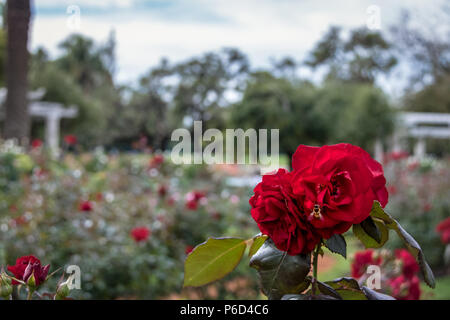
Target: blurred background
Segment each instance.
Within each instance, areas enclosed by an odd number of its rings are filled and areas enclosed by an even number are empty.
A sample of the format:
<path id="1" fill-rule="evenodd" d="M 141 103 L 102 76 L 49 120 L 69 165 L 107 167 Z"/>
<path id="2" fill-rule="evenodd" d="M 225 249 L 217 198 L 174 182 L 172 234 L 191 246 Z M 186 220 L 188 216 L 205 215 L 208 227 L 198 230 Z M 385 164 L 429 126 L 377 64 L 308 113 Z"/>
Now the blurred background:
<path id="1" fill-rule="evenodd" d="M 12 265 L 18 256 L 33 254 L 55 269 L 76 263 L 82 270 L 82 290 L 74 290 L 70 296 L 83 299 L 246 299 L 263 298 L 258 291 L 255 272 L 244 262 L 226 279 L 201 289 L 182 289 L 184 259 L 194 246 L 213 236 L 251 237 L 259 231 L 250 216 L 248 201 L 260 177 L 258 165 L 175 165 L 170 161 L 171 132 L 179 127 L 193 131 L 193 121 L 203 121 L 203 128 L 280 129 L 280 165 L 289 169 L 291 156 L 299 144 L 318 145 L 346 142 L 361 146 L 384 165 L 391 200 L 386 208 L 420 243 L 438 279 L 436 291 L 421 287 L 421 299 L 450 299 L 450 230 L 436 226 L 450 215 L 449 198 L 450 164 L 450 1 L 326 1 L 118 0 L 87 1 L 35 0 L 1 1 L 0 58 L 0 265 Z M 326 253 L 322 261 L 321 276 L 328 278 L 349 275 L 352 254 L 362 249 L 357 241 L 349 240 L 349 261 Z M 401 243 L 392 233 L 390 249 L 400 248 Z"/>

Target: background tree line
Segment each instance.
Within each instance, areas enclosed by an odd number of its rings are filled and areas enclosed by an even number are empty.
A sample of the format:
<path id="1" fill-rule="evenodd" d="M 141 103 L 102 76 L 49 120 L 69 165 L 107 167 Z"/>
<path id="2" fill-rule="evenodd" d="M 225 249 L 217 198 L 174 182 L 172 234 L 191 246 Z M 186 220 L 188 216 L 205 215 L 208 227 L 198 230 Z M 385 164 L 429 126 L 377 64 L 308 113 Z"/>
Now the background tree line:
<path id="1" fill-rule="evenodd" d="M 114 79 L 116 66 L 114 33 L 103 43 L 97 43 L 84 35 L 73 34 L 60 43 L 61 55 L 52 59 L 43 47 L 31 53 L 28 73 L 29 89 L 45 88 L 46 93 L 42 100 L 59 102 L 66 106 L 77 105 L 80 111 L 79 118 L 62 121 L 62 132 L 75 134 L 82 145 L 88 148 L 100 145 L 125 150 L 130 148 L 131 143 L 144 135 L 155 149 L 170 148 L 170 134 L 175 128 L 184 127 L 190 128 L 194 120 L 204 121 L 204 128 L 280 128 L 281 151 L 291 154 L 299 143 L 312 144 L 334 143 L 344 141 L 357 144 L 370 150 L 377 137 L 385 141 L 394 128 L 395 113 L 399 110 L 450 112 L 450 97 L 448 90 L 450 83 L 450 28 L 440 37 L 425 30 L 415 30 L 405 12 L 401 21 L 388 32 L 382 33 L 362 27 L 347 31 L 332 25 L 305 57 L 287 57 L 273 62 L 271 68 L 261 69 L 253 68 L 246 54 L 235 48 L 224 48 L 177 62 L 164 59 L 140 78 L 136 86 L 119 85 Z M 384 92 L 377 81 L 383 77 L 392 81 L 389 76 L 397 67 L 407 65 L 409 82 L 402 99 L 394 100 Z M 0 30 L 0 85 L 5 86 L 8 75 L 6 26 Z M 319 84 L 298 75 L 300 68 L 325 75 Z M 43 138 L 43 124 L 33 120 L 31 137 Z M 434 149 L 448 151 L 441 142 L 436 142 Z M 442 12 L 446 16 L 448 22 L 449 10 L 445 7 Z"/>

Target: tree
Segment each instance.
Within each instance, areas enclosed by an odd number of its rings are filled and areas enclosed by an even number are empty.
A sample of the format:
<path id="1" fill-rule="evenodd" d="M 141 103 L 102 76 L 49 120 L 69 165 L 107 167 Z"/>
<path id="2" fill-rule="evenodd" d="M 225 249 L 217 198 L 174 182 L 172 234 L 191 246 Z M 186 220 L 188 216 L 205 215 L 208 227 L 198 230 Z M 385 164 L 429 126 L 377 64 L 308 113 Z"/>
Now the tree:
<path id="1" fill-rule="evenodd" d="M 232 90 L 239 90 L 241 89 L 249 69 L 249 64 L 246 56 L 238 49 L 224 49 L 217 53 L 213 52 L 207 53 L 200 57 L 196 57 L 175 66 L 174 71 L 179 80 L 178 84 L 174 88 L 174 96 L 173 100 L 174 104 L 174 118 L 178 117 L 178 123 L 181 124 L 184 117 L 188 116 L 193 121 L 208 121 L 212 127 L 219 127 L 223 122 L 221 108 L 229 104 L 226 98 L 226 93 Z"/>
<path id="2" fill-rule="evenodd" d="M 331 27 L 320 41 L 316 45 L 305 62 L 306 65 L 314 69 L 323 66 L 328 68 L 327 78 L 361 83 L 368 83 L 372 84 L 375 82 L 377 75 L 387 73 L 396 65 L 397 61 L 394 55 L 391 51 L 392 46 L 384 38 L 379 32 L 374 32 L 365 28 L 352 29 L 347 40 L 341 37 L 341 29 L 337 27 Z"/>
<path id="3" fill-rule="evenodd" d="M 241 101 L 234 104 L 230 110 L 231 127 L 247 129 L 252 128 L 257 129 L 280 129 L 279 133 L 280 151 L 292 155 L 299 143 L 309 143 L 314 144 L 324 140 L 324 136 L 321 135 L 322 130 L 311 117 L 311 113 L 314 107 L 314 100 L 316 96 L 316 88 L 311 84 L 307 82 L 296 80 L 290 80 L 286 78 L 278 78 L 268 72 L 261 71 L 252 73 L 248 81 Z"/>
<path id="4" fill-rule="evenodd" d="M 22 143 L 26 143 L 29 137 L 30 127 L 30 120 L 27 97 L 28 91 L 28 80 L 27 82 L 28 70 L 29 54 L 27 49 L 29 25 L 31 17 L 30 0 L 7 0 L 7 47 L 6 80 L 7 90 L 4 134 L 5 138 L 18 138 Z"/>
<path id="5" fill-rule="evenodd" d="M 434 18 L 428 19 L 426 23 L 421 23 L 421 28 L 414 27 L 409 13 L 405 10 L 402 14 L 399 24 L 391 27 L 391 32 L 394 37 L 397 51 L 404 61 L 411 65 L 410 86 L 417 90 L 434 83 L 438 83 L 441 79 L 447 77 L 450 73 L 450 43 L 449 39 L 450 35 L 450 9 L 440 11 L 441 19 Z M 430 24 L 430 20 L 440 21 L 436 25 Z"/>
<path id="6" fill-rule="evenodd" d="M 62 56 L 58 58 L 57 62 L 61 69 L 73 75 L 75 79 L 81 86 L 85 92 L 91 93 L 96 88 L 105 84 L 113 84 L 113 77 L 112 73 L 115 67 L 114 56 L 115 41 L 112 33 L 105 46 L 97 46 L 92 39 L 76 34 L 70 36 L 59 45 L 63 52 Z"/>

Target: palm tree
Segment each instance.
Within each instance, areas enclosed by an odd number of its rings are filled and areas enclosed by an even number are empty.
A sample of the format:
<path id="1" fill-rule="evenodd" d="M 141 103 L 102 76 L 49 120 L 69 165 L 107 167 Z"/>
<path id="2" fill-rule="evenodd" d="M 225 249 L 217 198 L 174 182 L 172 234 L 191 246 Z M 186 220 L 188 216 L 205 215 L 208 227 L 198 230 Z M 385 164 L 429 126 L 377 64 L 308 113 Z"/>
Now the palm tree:
<path id="1" fill-rule="evenodd" d="M 7 0 L 7 19 L 6 23 L 7 33 L 7 54 L 5 70 L 6 72 L 6 82 L 7 90 L 4 135 L 6 139 L 13 138 L 17 138 L 22 144 L 27 143 L 30 130 L 30 118 L 28 110 L 28 103 L 27 99 L 28 85 L 27 79 L 28 69 L 29 53 L 27 47 L 29 26 L 31 15 L 30 0 Z"/>

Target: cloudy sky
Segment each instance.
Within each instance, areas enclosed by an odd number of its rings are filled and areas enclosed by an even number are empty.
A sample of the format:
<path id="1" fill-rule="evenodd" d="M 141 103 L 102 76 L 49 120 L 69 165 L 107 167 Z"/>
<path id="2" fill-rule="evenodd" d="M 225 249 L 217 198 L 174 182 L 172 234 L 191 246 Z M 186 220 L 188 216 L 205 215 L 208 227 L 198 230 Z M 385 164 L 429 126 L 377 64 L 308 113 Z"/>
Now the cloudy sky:
<path id="1" fill-rule="evenodd" d="M 156 65 L 163 56 L 172 61 L 179 61 L 206 51 L 215 50 L 225 46 L 237 47 L 247 53 L 254 67 L 268 66 L 271 58 L 280 58 L 288 55 L 300 60 L 304 59 L 306 53 L 331 25 L 350 27 L 366 25 L 369 17 L 368 8 L 374 5 L 379 8 L 381 28 L 386 29 L 398 20 L 400 10 L 404 8 L 421 13 L 435 11 L 444 0 L 431 0 L 427 1 L 411 0 L 400 1 L 386 0 L 346 0 L 332 1 L 310 0 L 118 0 L 35 0 L 34 5 L 35 14 L 32 27 L 31 49 L 43 46 L 55 57 L 58 53 L 57 44 L 73 32 L 81 33 L 100 41 L 105 41 L 109 33 L 114 30 L 117 42 L 117 80 L 128 83 L 135 80 L 152 66 Z M 79 25 L 76 18 L 78 8 L 80 13 Z"/>

